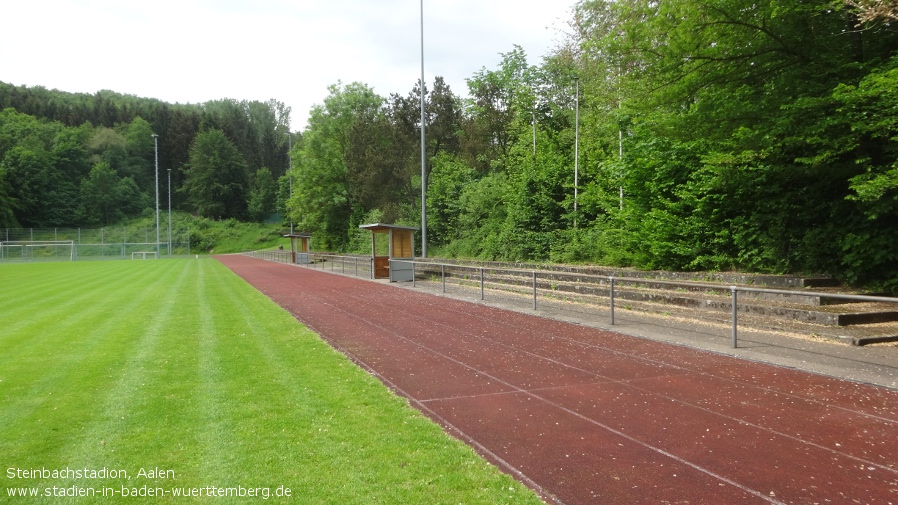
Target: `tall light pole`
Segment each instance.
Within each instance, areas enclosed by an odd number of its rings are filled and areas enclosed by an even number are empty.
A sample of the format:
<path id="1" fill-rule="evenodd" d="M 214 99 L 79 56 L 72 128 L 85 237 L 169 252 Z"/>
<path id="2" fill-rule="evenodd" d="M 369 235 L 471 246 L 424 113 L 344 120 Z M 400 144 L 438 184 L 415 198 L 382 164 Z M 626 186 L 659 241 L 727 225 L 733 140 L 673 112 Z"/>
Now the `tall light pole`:
<path id="1" fill-rule="evenodd" d="M 289 194 L 289 198 L 292 198 L 292 135 L 289 131 L 285 134 L 288 136 L 288 166 Z M 292 216 L 291 214 L 290 219 L 290 234 L 292 235 L 294 232 Z M 287 210 L 285 204 L 285 211 Z"/>
<path id="2" fill-rule="evenodd" d="M 154 133 L 152 135 L 154 139 L 155 161 L 155 191 L 156 199 L 155 203 L 156 223 L 156 249 L 157 259 L 160 255 L 159 244 L 160 244 L 159 229 L 159 178 L 158 155 L 158 135 Z"/>
<path id="3" fill-rule="evenodd" d="M 425 124 L 425 111 L 424 90 L 425 86 L 424 67 L 424 29 L 423 0 L 420 0 L 421 56 L 421 82 L 420 97 L 421 119 L 421 220 L 422 242 L 422 258 L 427 258 L 427 245 L 426 204 L 426 167 Z"/>
<path id="4" fill-rule="evenodd" d="M 623 210 L 623 199 L 624 195 L 623 180 L 623 153 L 621 117 L 622 105 L 621 78 L 621 68 L 619 63 L 618 72 L 618 113 L 619 135 L 619 185 L 620 183 L 619 192 L 619 209 Z"/>
<path id="5" fill-rule="evenodd" d="M 536 126 L 535 111 L 531 110 L 532 120 L 532 140 L 533 148 L 532 146 L 533 156 L 533 166 L 535 169 L 536 163 L 537 146 L 536 139 Z"/>
<path id="6" fill-rule="evenodd" d="M 167 169 L 168 173 L 168 256 L 171 257 L 172 255 L 172 222 L 171 199 L 171 169 L 169 168 Z"/>
<path id="7" fill-rule="evenodd" d="M 574 179 L 574 228 L 577 229 L 578 193 L 578 164 L 579 158 L 578 154 L 579 130 L 579 77 L 575 77 L 575 92 L 576 96 L 575 103 L 575 141 L 574 166 L 575 170 Z"/>

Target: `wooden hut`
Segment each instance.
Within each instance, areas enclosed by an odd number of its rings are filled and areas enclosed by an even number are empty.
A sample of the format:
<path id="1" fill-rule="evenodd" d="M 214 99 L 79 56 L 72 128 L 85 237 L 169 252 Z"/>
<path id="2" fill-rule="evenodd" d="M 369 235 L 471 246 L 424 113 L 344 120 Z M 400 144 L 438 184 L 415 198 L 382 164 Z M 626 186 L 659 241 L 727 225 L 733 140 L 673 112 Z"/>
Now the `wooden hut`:
<path id="1" fill-rule="evenodd" d="M 372 276 L 376 279 L 389 278 L 391 282 L 404 281 L 409 281 L 413 280 L 414 271 L 413 264 L 409 261 L 414 259 L 414 233 L 419 228 L 379 223 L 360 225 L 360 228 L 372 231 Z M 388 240 L 386 244 L 382 244 L 384 240 Z"/>
<path id="2" fill-rule="evenodd" d="M 310 242 L 311 234 L 307 233 L 290 233 L 283 236 L 290 239 L 291 245 L 291 257 L 294 264 L 310 264 Z"/>

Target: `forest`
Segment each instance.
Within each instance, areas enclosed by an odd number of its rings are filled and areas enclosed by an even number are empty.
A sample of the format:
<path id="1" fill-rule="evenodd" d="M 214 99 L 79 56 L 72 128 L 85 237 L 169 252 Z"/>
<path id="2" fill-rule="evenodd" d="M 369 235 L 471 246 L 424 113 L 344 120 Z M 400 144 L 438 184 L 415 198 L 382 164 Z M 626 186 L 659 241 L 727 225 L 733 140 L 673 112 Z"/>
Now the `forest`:
<path id="1" fill-rule="evenodd" d="M 0 82 L 0 228 L 100 227 L 155 212 L 157 163 L 160 208 L 167 208 L 171 176 L 171 207 L 216 219 L 261 220 L 277 212 L 278 182 L 288 172 L 289 120 L 290 109 L 274 100 L 263 103 L 223 99 L 195 105 L 172 104 L 103 90 L 95 94 L 71 93 L 39 87 L 28 88 Z"/>
<path id="2" fill-rule="evenodd" d="M 289 109 L 274 100 L 266 103 L 223 100 L 196 105 L 169 104 L 110 92 L 82 95 L 0 84 L 0 226 L 51 226 L 100 224 L 147 212 L 152 205 L 154 149 L 152 133 L 158 134 L 160 168 L 171 171 L 175 208 L 217 219 L 260 220 L 279 210 L 298 229 L 312 233 L 317 250 L 364 251 L 368 243 L 357 225 L 374 221 L 420 226 L 422 189 L 425 193 L 428 255 L 498 260 L 592 263 L 654 269 L 829 273 L 850 284 L 898 293 L 898 16 L 895 2 L 859 0 L 749 2 L 744 0 L 686 0 L 660 3 L 653 0 L 579 0 L 572 9 L 566 38 L 536 65 L 519 46 L 510 48 L 496 68 L 483 68 L 467 80 L 467 96 L 457 94 L 439 77 L 425 86 L 425 178 L 421 177 L 419 81 L 408 92 L 379 96 L 364 81 L 332 84 L 300 133 L 289 134 Z"/>

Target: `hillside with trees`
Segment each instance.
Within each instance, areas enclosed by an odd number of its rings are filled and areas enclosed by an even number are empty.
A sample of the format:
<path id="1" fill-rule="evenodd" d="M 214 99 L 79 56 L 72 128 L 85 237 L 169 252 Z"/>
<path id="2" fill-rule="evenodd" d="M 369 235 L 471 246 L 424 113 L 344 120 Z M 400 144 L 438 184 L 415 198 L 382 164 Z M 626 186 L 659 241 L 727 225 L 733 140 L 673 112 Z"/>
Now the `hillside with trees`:
<path id="1" fill-rule="evenodd" d="M 314 233 L 316 248 L 337 251 L 361 250 L 366 245 L 356 226 L 370 220 L 419 225 L 422 186 L 426 191 L 429 254 L 486 259 L 600 263 L 654 269 L 831 273 L 849 283 L 898 292 L 898 62 L 898 7 L 878 0 L 755 3 L 742 0 L 685 0 L 680 2 L 580 0 L 572 10 L 568 38 L 538 64 L 531 64 L 521 47 L 510 48 L 496 69 L 485 68 L 470 77 L 464 99 L 439 78 L 425 85 L 426 139 L 426 180 L 421 184 L 419 82 L 408 92 L 379 96 L 364 82 L 336 83 L 310 112 L 308 125 L 292 139 L 293 195 L 284 206 L 297 229 Z M 287 110 L 275 101 L 264 104 L 224 100 L 196 106 L 173 105 L 106 92 L 80 96 L 0 85 L 0 216 L 0 225 L 43 226 L 73 218 L 98 222 L 147 208 L 153 132 L 160 134 L 160 165 L 171 169 L 179 208 L 218 218 L 258 219 L 272 202 L 285 200 Z M 119 205 L 97 206 L 99 195 L 118 195 Z"/>
<path id="2" fill-rule="evenodd" d="M 194 105 L 169 104 L 154 100 L 104 91 L 91 95 L 0 83 L 0 228 L 103 226 L 151 212 L 155 208 L 157 142 L 161 206 L 167 207 L 169 169 L 171 173 L 173 209 L 193 211 L 206 218 L 263 219 L 276 212 L 277 188 L 272 185 L 280 178 L 287 188 L 289 109 L 277 101 L 250 102 L 225 99 Z M 213 147 L 222 149 L 239 166 L 210 172 L 207 145 L 212 136 L 218 141 Z M 219 193 L 203 194 L 191 180 L 210 184 L 215 188 L 228 188 L 219 206 L 210 205 L 204 199 L 219 197 Z M 282 204 L 288 194 L 281 194 Z"/>

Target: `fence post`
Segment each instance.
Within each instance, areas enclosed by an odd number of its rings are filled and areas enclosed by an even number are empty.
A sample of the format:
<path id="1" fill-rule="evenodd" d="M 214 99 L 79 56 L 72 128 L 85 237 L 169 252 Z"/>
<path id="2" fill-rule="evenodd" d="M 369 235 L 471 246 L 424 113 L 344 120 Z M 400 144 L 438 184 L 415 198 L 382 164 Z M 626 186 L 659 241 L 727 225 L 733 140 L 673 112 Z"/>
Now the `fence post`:
<path id="1" fill-rule="evenodd" d="M 533 295 L 533 309 L 536 310 L 537 308 L 537 280 L 536 273 L 535 269 L 532 273 Z"/>
<path id="2" fill-rule="evenodd" d="M 483 267 L 479 267 L 480 273 L 480 299 L 484 301 L 484 276 Z"/>
<path id="3" fill-rule="evenodd" d="M 737 286 L 731 286 L 732 302 L 732 348 L 738 348 L 737 325 Z"/>
<path id="4" fill-rule="evenodd" d="M 413 261 L 411 262 L 412 266 L 412 275 L 413 287 L 416 287 L 415 265 L 415 262 Z"/>
<path id="5" fill-rule="evenodd" d="M 615 315 L 614 292 L 614 286 L 615 280 L 613 276 L 609 277 L 610 285 L 610 324 L 613 325 L 615 324 Z"/>
<path id="6" fill-rule="evenodd" d="M 446 292 L 445 285 L 445 265 L 441 265 L 441 272 L 442 292 L 444 293 Z"/>

